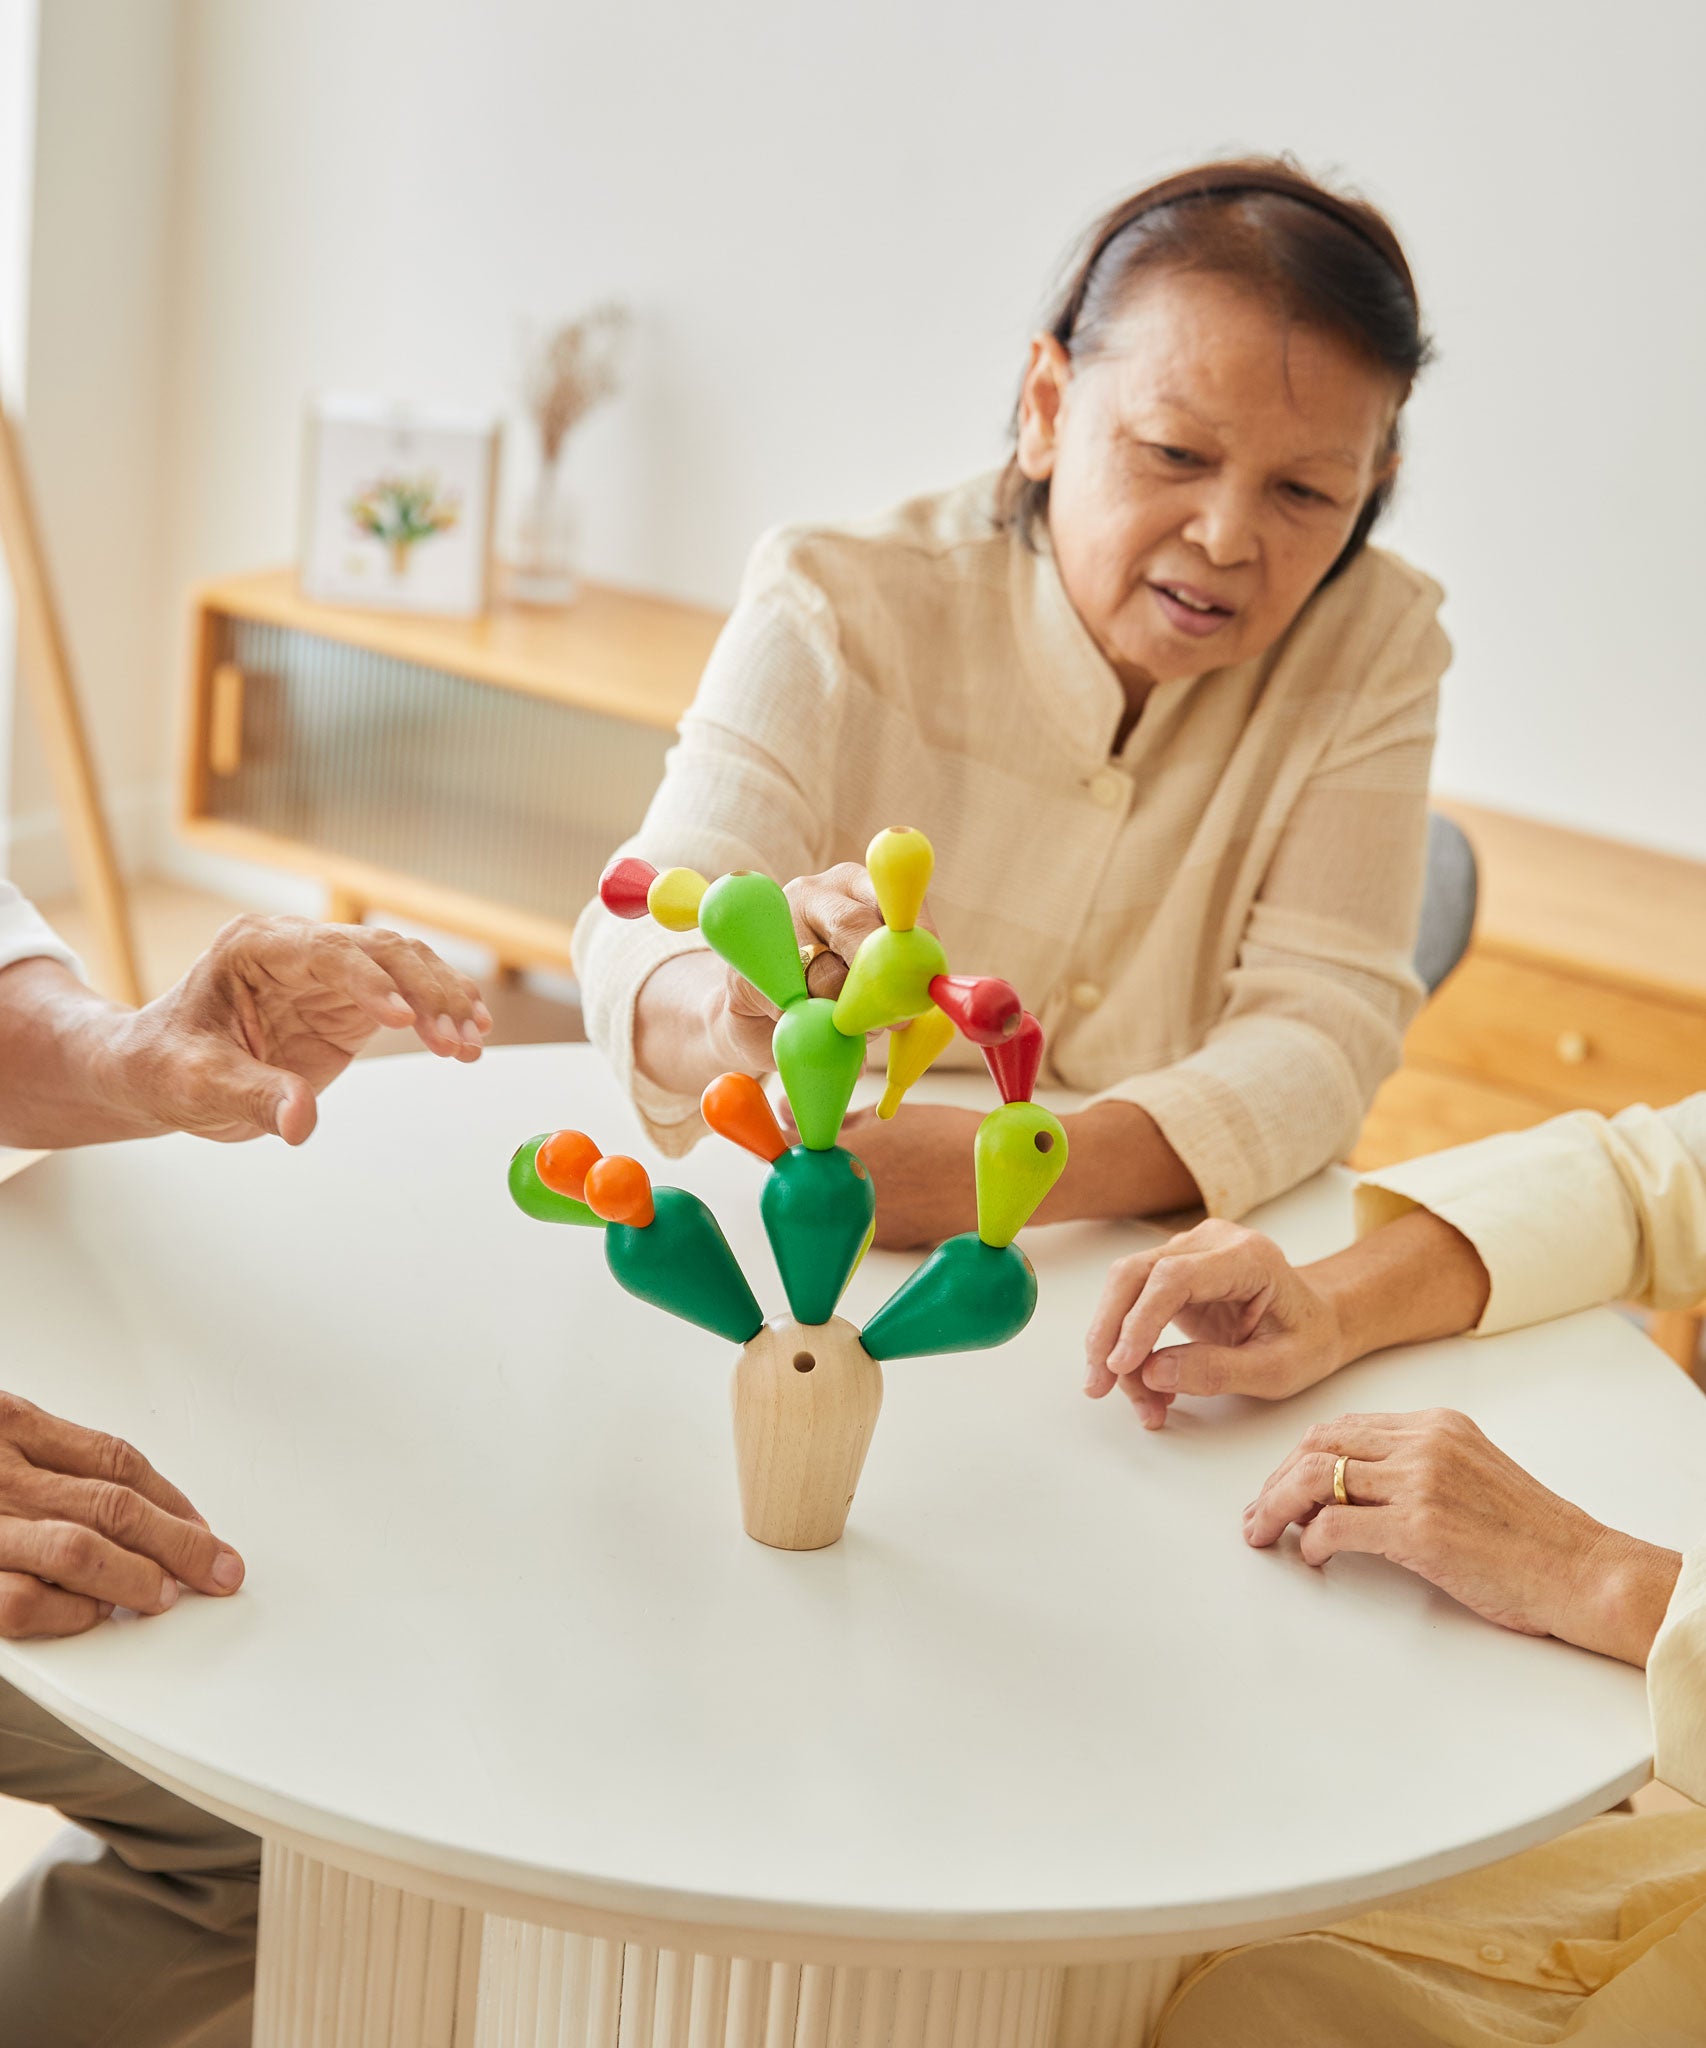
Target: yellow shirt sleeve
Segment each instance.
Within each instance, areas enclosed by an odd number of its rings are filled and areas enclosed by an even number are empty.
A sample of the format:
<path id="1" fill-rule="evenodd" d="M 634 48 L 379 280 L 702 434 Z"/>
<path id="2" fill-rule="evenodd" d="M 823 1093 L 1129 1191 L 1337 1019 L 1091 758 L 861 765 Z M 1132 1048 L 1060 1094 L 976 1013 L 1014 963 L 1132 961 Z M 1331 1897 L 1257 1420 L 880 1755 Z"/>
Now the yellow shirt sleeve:
<path id="1" fill-rule="evenodd" d="M 1477 1334 L 1491 1334 L 1624 1298 L 1657 1308 L 1682 1308 L 1706 1296 L 1706 1092 L 1662 1110 L 1636 1106 L 1610 1119 L 1585 1111 L 1569 1113 L 1528 1131 L 1508 1133 L 1367 1175 L 1355 1194 L 1356 1229 L 1359 1237 L 1415 1207 L 1425 1208 L 1460 1231 L 1476 1247 L 1492 1283 Z"/>

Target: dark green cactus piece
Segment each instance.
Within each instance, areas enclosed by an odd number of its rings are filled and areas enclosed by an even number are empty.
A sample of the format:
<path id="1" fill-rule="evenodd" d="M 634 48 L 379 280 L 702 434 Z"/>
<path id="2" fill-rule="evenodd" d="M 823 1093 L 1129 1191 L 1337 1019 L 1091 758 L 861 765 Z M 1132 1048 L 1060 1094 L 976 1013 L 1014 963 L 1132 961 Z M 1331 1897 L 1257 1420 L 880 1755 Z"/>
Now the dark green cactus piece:
<path id="1" fill-rule="evenodd" d="M 760 1199 L 761 1213 L 777 1262 L 792 1314 L 800 1324 L 822 1324 L 831 1318 L 866 1242 L 876 1210 L 872 1180 L 862 1161 L 838 1146 L 816 1151 L 800 1144 L 780 1155 L 765 1180 Z"/>
<path id="2" fill-rule="evenodd" d="M 1037 1300 L 1037 1282 L 1029 1261 L 1016 1245 L 990 1246 L 973 1231 L 947 1240 L 913 1271 L 865 1327 L 860 1338 L 868 1354 L 880 1361 L 994 1347 L 1017 1335 L 1030 1320 Z"/>
<path id="3" fill-rule="evenodd" d="M 711 1210 L 696 1195 L 678 1188 L 653 1186 L 654 1218 L 644 1226 L 613 1222 L 606 1226 L 605 1245 L 608 1268 L 621 1286 L 637 1297 L 740 1345 L 748 1341 L 763 1324 L 763 1313 Z"/>

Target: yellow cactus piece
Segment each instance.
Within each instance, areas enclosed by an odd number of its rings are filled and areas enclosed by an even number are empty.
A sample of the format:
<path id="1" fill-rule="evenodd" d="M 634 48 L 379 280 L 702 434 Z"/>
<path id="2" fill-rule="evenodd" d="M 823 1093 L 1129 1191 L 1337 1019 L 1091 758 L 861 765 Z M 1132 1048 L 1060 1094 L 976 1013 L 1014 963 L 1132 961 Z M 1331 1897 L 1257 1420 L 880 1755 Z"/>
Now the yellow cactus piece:
<path id="1" fill-rule="evenodd" d="M 695 929 L 698 924 L 700 903 L 708 886 L 706 879 L 693 870 L 683 867 L 673 867 L 658 874 L 650 885 L 647 894 L 647 909 L 655 921 L 667 929 L 678 932 Z"/>
<path id="2" fill-rule="evenodd" d="M 879 1119 L 892 1119 L 905 1095 L 953 1039 L 955 1026 L 941 1009 L 933 1005 L 907 1026 L 889 1034 L 886 1087 L 876 1110 Z"/>
<path id="3" fill-rule="evenodd" d="M 878 833 L 867 848 L 866 863 L 885 923 L 893 932 L 909 931 L 916 925 L 933 870 L 934 854 L 930 840 L 917 828 L 890 829 Z"/>

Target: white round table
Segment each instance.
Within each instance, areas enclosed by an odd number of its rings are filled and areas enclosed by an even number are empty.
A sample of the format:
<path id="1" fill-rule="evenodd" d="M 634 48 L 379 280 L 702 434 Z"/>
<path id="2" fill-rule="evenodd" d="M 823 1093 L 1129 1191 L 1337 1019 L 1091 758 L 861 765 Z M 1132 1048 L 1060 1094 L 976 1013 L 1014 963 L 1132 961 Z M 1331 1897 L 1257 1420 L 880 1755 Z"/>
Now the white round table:
<path id="1" fill-rule="evenodd" d="M 606 1275 L 597 1232 L 535 1224 L 509 1204 L 504 1168 L 523 1136 L 567 1123 L 644 1157 L 632 1112 L 588 1049 L 499 1051 L 467 1071 L 416 1057 L 362 1063 L 335 1088 L 303 1153 L 174 1139 L 56 1156 L 0 1188 L 6 1384 L 56 1411 L 133 1437 L 247 1556 L 245 1591 L 60 1643 L 0 1647 L 0 1672 L 107 1750 L 266 1837 L 258 2040 L 263 2048 L 881 2048 L 1108 2048 L 1135 2040 L 1192 1952 L 1329 1920 L 1552 1836 L 1645 1782 L 1651 1746 L 1641 1674 L 1559 1644 L 1504 1633 L 1380 1560 L 1345 1556 L 1323 1571 L 1243 1545 L 1239 1510 L 1307 1423 L 1348 1409 L 1460 1405 L 1545 1481 L 1608 1520 L 1669 1545 L 1695 1537 L 1706 1468 L 1706 1407 L 1676 1369 L 1614 1313 L 1373 1359 L 1285 1406 L 1181 1401 L 1164 1433 L 1080 1394 L 1082 1334 L 1101 1274 L 1137 1228 L 1074 1226 L 1029 1234 L 1042 1300 L 1030 1329 L 1000 1352 L 897 1362 L 845 1539 L 818 1554 L 770 1551 L 741 1533 L 726 1391 L 733 1348 L 626 1297 Z M 784 1305 L 758 1219 L 759 1163 L 716 1140 L 661 1175 L 709 1197 L 769 1312 Z M 1349 1236 L 1349 1177 L 1330 1173 L 1261 1217 L 1294 1257 L 1316 1256 Z M 873 1253 L 845 1311 L 862 1321 L 912 1262 Z M 968 1076 L 935 1091 L 983 1102 Z"/>

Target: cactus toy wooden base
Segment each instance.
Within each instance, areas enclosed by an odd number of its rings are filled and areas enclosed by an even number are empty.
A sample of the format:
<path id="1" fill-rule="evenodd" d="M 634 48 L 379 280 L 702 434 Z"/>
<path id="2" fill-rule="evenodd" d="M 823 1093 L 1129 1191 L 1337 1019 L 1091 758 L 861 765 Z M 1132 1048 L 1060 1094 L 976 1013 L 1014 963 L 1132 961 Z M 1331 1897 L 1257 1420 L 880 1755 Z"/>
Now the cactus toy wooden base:
<path id="1" fill-rule="evenodd" d="M 509 1162 L 511 1198 L 535 1220 L 602 1226 L 610 1273 L 630 1293 L 742 1346 L 731 1384 L 743 1522 L 749 1536 L 771 1547 L 804 1551 L 832 1545 L 842 1533 L 883 1399 L 882 1360 L 993 1347 L 1019 1333 L 1035 1309 L 1036 1276 L 1013 1239 L 1066 1167 L 1067 1133 L 1055 1117 L 1029 1099 L 1042 1054 L 1042 1032 L 1005 981 L 950 976 L 939 941 L 917 926 L 934 854 L 920 831 L 879 833 L 866 855 L 885 923 L 858 948 L 838 1002 L 809 996 L 785 892 L 769 877 L 738 872 L 709 883 L 685 868 L 658 872 L 632 855 L 611 863 L 600 886 L 605 908 L 622 917 L 652 916 L 671 930 L 698 928 L 713 948 L 781 1010 L 771 1049 L 802 1140 L 790 1147 L 755 1077 L 723 1074 L 704 1091 L 705 1123 L 769 1167 L 759 1206 L 794 1318 L 768 1323 L 713 1215 L 694 1194 L 653 1185 L 637 1160 L 604 1156 L 586 1134 L 567 1130 L 528 1140 Z M 974 1150 L 979 1229 L 945 1243 L 906 1278 L 860 1332 L 833 1312 L 873 1237 L 877 1204 L 865 1164 L 836 1142 L 864 1056 L 865 1033 L 889 1030 L 888 1086 L 878 1112 L 885 1119 L 958 1029 L 981 1048 L 1004 1099 L 981 1123 Z"/>
<path id="2" fill-rule="evenodd" d="M 784 1319 L 769 1322 L 744 1346 L 731 1377 L 731 1394 L 743 1526 L 750 1537 L 773 1548 L 815 1550 L 834 1544 L 842 1534 L 881 1407 L 884 1383 L 881 1366 L 866 1352 L 854 1327 L 839 1317 L 811 1326 Z"/>

